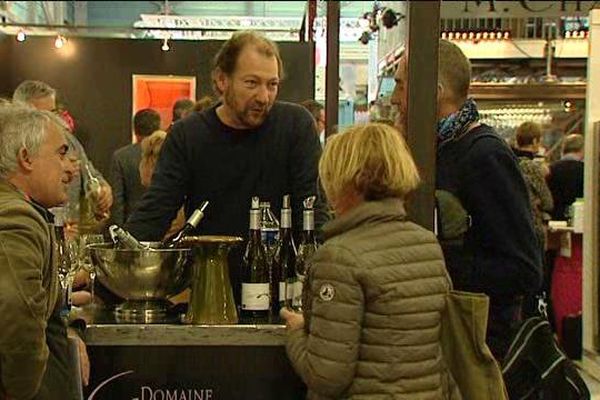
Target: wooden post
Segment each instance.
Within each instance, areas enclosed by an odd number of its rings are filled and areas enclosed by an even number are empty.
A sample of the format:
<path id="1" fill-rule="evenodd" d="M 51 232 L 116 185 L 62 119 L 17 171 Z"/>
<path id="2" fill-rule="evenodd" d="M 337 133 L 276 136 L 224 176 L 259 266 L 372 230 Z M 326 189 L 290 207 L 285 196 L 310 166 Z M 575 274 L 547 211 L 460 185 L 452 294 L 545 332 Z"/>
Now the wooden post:
<path id="1" fill-rule="evenodd" d="M 407 205 L 411 220 L 428 229 L 433 230 L 434 226 L 434 201 L 435 177 L 437 114 L 437 86 L 439 41 L 440 1 L 417 1 L 411 0 L 408 4 L 408 23 L 406 47 L 408 52 L 408 90 L 407 141 L 419 170 L 422 180 L 421 186 L 412 196 Z"/>
<path id="2" fill-rule="evenodd" d="M 333 129 L 338 123 L 339 101 L 339 36 L 340 6 L 339 1 L 327 1 L 327 20 L 326 24 L 327 34 L 327 53 L 326 76 L 326 99 L 325 103 L 326 115 L 326 121 L 325 136 L 328 137 L 333 133 Z"/>

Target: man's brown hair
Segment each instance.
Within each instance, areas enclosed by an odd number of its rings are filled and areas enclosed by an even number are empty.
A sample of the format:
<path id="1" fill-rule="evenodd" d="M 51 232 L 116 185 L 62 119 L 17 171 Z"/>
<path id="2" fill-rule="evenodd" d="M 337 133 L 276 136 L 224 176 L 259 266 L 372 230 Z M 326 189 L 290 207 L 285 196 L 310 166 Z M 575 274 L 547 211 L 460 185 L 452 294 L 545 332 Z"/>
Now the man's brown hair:
<path id="1" fill-rule="evenodd" d="M 528 121 L 523 123 L 517 128 L 516 133 L 516 140 L 519 147 L 532 145 L 536 140 L 540 140 L 542 136 L 542 130 L 539 124 L 534 122 Z"/>
<path id="2" fill-rule="evenodd" d="M 466 101 L 468 94 L 471 78 L 471 65 L 468 59 L 457 45 L 447 40 L 440 40 L 439 45 L 439 58 L 438 81 L 442 86 L 449 89 L 453 95 L 455 103 L 460 106 Z"/>
<path id="3" fill-rule="evenodd" d="M 284 78 L 283 64 L 277 44 L 256 31 L 241 31 L 233 34 L 231 38 L 225 42 L 216 55 L 214 59 L 213 74 L 213 83 L 214 81 L 214 74 L 219 71 L 229 76 L 231 76 L 235 70 L 239 56 L 243 49 L 249 46 L 254 46 L 259 53 L 267 57 L 276 57 L 278 65 L 278 72 L 280 80 Z M 217 92 L 219 92 L 216 85 L 214 85 Z"/>

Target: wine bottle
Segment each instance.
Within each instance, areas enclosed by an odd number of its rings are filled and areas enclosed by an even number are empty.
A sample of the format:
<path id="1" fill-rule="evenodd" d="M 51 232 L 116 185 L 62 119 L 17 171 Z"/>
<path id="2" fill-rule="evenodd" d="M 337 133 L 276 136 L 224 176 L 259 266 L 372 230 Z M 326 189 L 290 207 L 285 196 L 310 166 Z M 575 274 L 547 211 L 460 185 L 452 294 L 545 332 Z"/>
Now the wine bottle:
<path id="1" fill-rule="evenodd" d="M 101 190 L 101 185 L 100 181 L 97 177 L 93 175 L 90 167 L 89 162 L 84 162 L 83 167 L 85 178 L 84 193 L 86 198 L 89 203 L 91 211 L 95 214 L 99 213 L 98 212 L 98 202 Z"/>
<path id="2" fill-rule="evenodd" d="M 285 195 L 283 199 L 283 206 L 281 210 L 281 222 L 279 236 L 273 259 L 272 290 L 273 295 L 272 314 L 275 320 L 278 318 L 280 309 L 284 307 L 292 309 L 293 295 L 293 291 L 296 278 L 295 264 L 296 260 L 296 249 L 292 232 L 292 211 L 290 207 L 290 195 Z"/>
<path id="3" fill-rule="evenodd" d="M 109 228 L 109 232 L 112 240 L 118 247 L 122 249 L 141 250 L 149 250 L 150 248 L 147 244 L 143 244 L 137 240 L 134 236 L 122 228 L 116 225 L 111 225 Z"/>
<path id="4" fill-rule="evenodd" d="M 250 210 L 250 216 L 248 240 L 242 260 L 241 269 L 242 278 L 241 289 L 241 309 L 240 316 L 243 321 L 258 323 L 267 323 L 269 320 L 270 302 L 270 271 L 267 259 L 265 246 L 261 239 L 261 232 L 260 228 L 261 218 L 261 210 L 256 205 L 257 199 L 253 198 L 253 206 Z"/>
<path id="5" fill-rule="evenodd" d="M 166 239 L 162 243 L 162 248 L 176 248 L 180 242 L 196 228 L 204 216 L 204 211 L 209 203 L 208 201 L 203 201 L 199 207 L 195 210 L 182 228 L 177 232 Z"/>
<path id="6" fill-rule="evenodd" d="M 314 210 L 313 208 L 316 197 L 310 196 L 304 200 L 303 204 L 304 208 L 303 213 L 303 229 L 296 262 L 296 275 L 297 279 L 294 286 L 293 308 L 297 310 L 301 310 L 302 304 L 302 296 L 303 286 L 310 267 L 310 260 L 318 246 L 314 232 L 315 227 L 314 222 Z"/>
<path id="7" fill-rule="evenodd" d="M 271 210 L 269 202 L 260 202 L 261 216 L 261 234 L 262 240 L 266 247 L 268 260 L 271 262 L 279 237 L 279 229 L 280 227 L 279 222 Z"/>

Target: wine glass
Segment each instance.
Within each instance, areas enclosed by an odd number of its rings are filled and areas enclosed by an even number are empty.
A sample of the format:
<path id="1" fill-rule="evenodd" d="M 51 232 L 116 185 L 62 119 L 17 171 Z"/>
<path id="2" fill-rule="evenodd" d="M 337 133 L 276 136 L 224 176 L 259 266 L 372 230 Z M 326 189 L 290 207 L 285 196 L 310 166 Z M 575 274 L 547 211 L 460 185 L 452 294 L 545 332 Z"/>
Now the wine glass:
<path id="1" fill-rule="evenodd" d="M 89 273 L 90 280 L 90 284 L 91 300 L 90 307 L 94 308 L 95 304 L 95 280 L 97 272 L 91 260 L 91 255 L 89 249 L 89 245 L 96 243 L 103 243 L 104 239 L 103 235 L 99 234 L 82 234 L 79 239 L 79 261 L 82 269 Z"/>
<path id="2" fill-rule="evenodd" d="M 72 301 L 72 289 L 75 275 L 79 269 L 79 262 L 78 258 L 79 248 L 79 243 L 73 240 L 69 240 L 65 242 L 63 253 L 60 254 L 59 271 L 59 277 L 61 286 L 63 291 L 65 308 L 64 307 L 64 312 L 68 313 L 71 308 Z"/>

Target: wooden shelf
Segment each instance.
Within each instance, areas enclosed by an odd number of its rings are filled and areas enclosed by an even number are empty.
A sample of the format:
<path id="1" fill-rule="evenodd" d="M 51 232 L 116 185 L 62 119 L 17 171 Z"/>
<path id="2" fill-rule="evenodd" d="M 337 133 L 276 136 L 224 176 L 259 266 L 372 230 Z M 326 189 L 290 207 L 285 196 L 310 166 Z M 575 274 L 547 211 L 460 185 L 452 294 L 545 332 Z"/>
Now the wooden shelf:
<path id="1" fill-rule="evenodd" d="M 515 84 L 493 83 L 472 83 L 470 89 L 470 94 L 476 100 L 560 100 L 564 99 L 577 100 L 585 100 L 586 94 L 586 83 L 559 83 L 537 84 Z"/>

